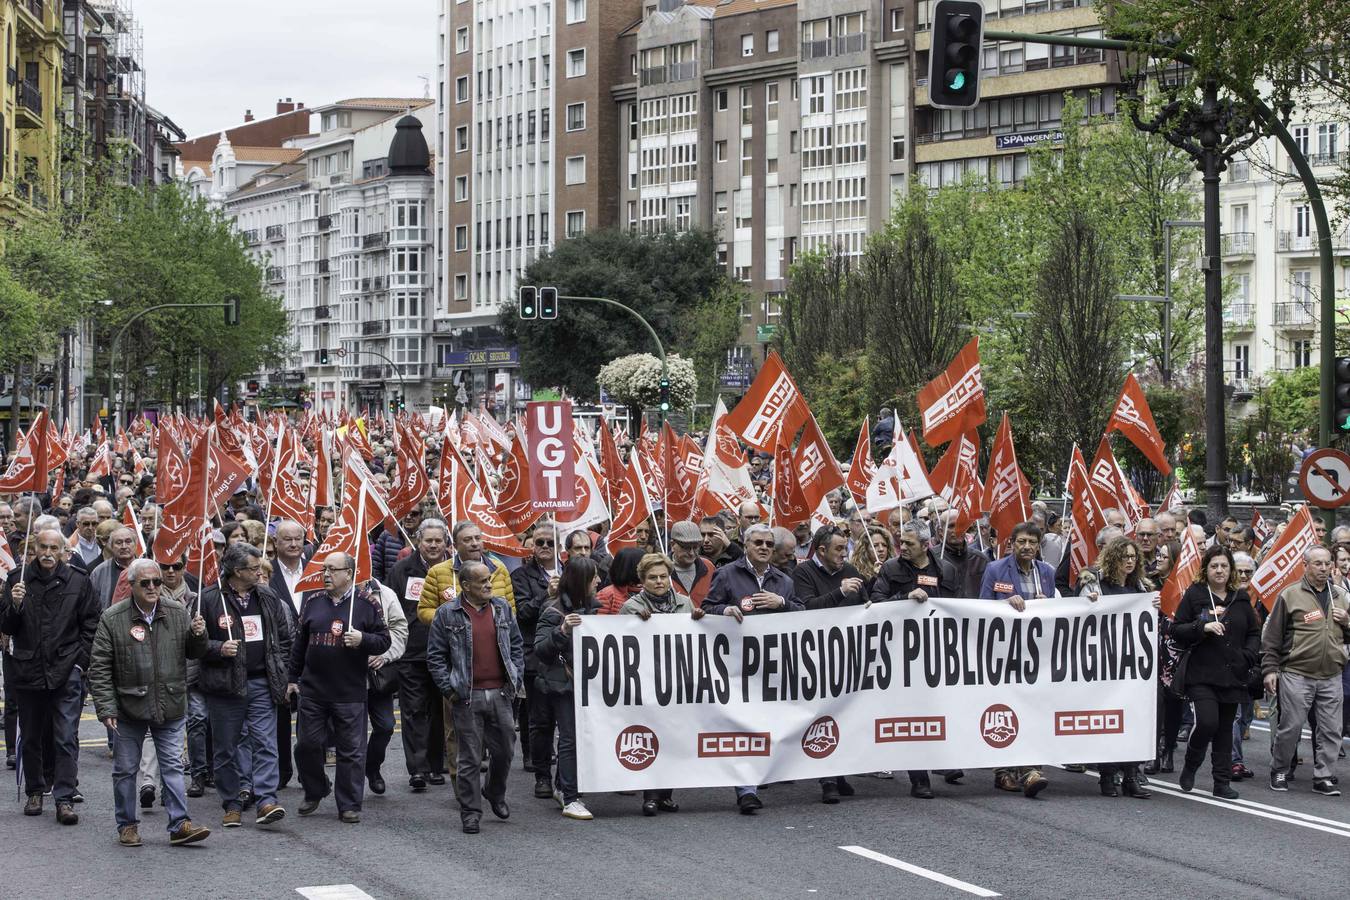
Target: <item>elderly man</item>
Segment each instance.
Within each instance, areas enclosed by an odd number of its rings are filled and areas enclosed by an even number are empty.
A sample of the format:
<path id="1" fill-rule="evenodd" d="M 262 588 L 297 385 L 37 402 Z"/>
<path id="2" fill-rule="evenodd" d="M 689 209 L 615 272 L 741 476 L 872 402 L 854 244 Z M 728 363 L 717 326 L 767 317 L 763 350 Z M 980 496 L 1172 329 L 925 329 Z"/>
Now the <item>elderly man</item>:
<path id="1" fill-rule="evenodd" d="M 95 512 L 99 522 L 113 520 L 115 516 L 115 510 L 113 504 L 104 498 L 93 502 L 91 505 Z"/>
<path id="2" fill-rule="evenodd" d="M 206 624 L 200 613 L 191 617 L 183 605 L 165 595 L 159 566 L 152 560 L 136 559 L 126 569 L 132 597 L 111 606 L 100 619 L 93 645 L 89 674 L 90 688 L 98 718 L 116 734 L 113 771 L 115 815 L 121 845 L 141 846 L 136 805 L 136 777 L 147 733 L 153 742 L 158 760 L 171 845 L 197 843 L 210 835 L 209 829 L 192 824 L 187 812 L 182 763 L 184 726 L 187 713 L 187 660 L 201 657 L 207 651 Z"/>
<path id="3" fill-rule="evenodd" d="M 483 562 L 465 562 L 459 571 L 460 593 L 436 610 L 429 637 L 427 659 L 434 680 L 450 706 L 458 742 L 457 773 L 455 789 L 460 806 L 463 833 L 479 834 L 482 812 L 480 798 L 481 762 L 485 748 L 489 755 L 488 778 L 481 790 L 495 816 L 504 820 L 511 814 L 506 799 L 506 784 L 513 752 L 512 698 L 521 692 L 524 659 L 521 633 L 507 601 L 495 593 L 492 573 Z"/>
<path id="4" fill-rule="evenodd" d="M 306 594 L 291 652 L 288 693 L 299 695 L 299 722 L 296 763 L 305 798 L 299 809 L 300 816 L 312 815 L 331 788 L 324 771 L 326 743 L 331 739 L 336 748 L 335 790 L 340 822 L 358 824 L 363 801 L 367 738 L 367 706 L 369 658 L 389 651 L 392 641 L 384 616 L 381 599 L 367 587 L 355 584 L 355 561 L 345 553 L 335 552 L 322 561 L 324 589 Z"/>
<path id="5" fill-rule="evenodd" d="M 88 578 L 63 561 L 66 543 L 58 529 L 44 529 L 35 536 L 36 557 L 20 579 L 17 574 L 8 582 L 0 602 L 0 631 L 11 637 L 11 653 L 4 661 L 13 668 L 11 683 L 18 702 L 21 733 L 30 737 L 25 743 L 22 764 L 27 799 L 24 815 L 41 816 L 46 782 L 43 770 L 53 763 L 54 778 L 51 788 L 60 824 L 76 824 L 79 820 L 72 806 L 76 789 L 79 748 L 79 721 L 83 702 L 82 682 L 101 611 Z M 50 730 L 53 735 L 52 748 L 54 760 L 45 760 L 44 737 Z"/>
<path id="6" fill-rule="evenodd" d="M 241 785 L 247 780 L 256 804 L 255 824 L 267 826 L 283 819 L 286 811 L 276 802 L 279 783 L 276 731 L 278 705 L 285 702 L 291 638 L 282 601 L 260 582 L 262 567 L 262 551 L 244 542 L 228 546 L 222 557 L 222 586 L 210 586 L 201 593 L 200 608 L 207 627 L 208 649 L 199 666 L 198 689 L 206 697 L 214 752 L 215 783 L 224 810 L 223 827 L 239 827 L 242 821 Z M 241 771 L 241 765 L 250 765 L 250 771 Z"/>
<path id="7" fill-rule="evenodd" d="M 971 598 L 978 596 L 984 573 L 989 563 L 989 558 L 982 553 L 976 552 L 969 545 L 968 530 L 959 527 L 961 515 L 958 510 L 950 509 L 942 513 L 943 534 L 942 541 L 937 550 L 939 558 L 952 566 L 954 574 L 954 597 Z"/>
<path id="8" fill-rule="evenodd" d="M 1155 519 L 1146 517 L 1139 520 L 1135 527 L 1134 537 L 1139 545 L 1142 556 L 1140 563 L 1143 572 L 1151 572 L 1155 567 L 1158 546 L 1161 542 L 1160 527 Z"/>
<path id="9" fill-rule="evenodd" d="M 103 551 L 96 538 L 96 530 L 99 520 L 96 512 L 90 507 L 85 506 L 76 513 L 75 535 L 77 535 L 77 541 L 71 548 L 70 565 L 90 574 L 103 560 Z"/>
<path id="10" fill-rule="evenodd" d="M 551 520 L 541 519 L 534 526 L 524 542 L 532 555 L 510 575 L 516 601 L 517 619 L 524 648 L 525 684 L 534 685 L 539 667 L 534 654 L 535 630 L 542 610 L 556 598 L 560 576 L 555 545 L 556 528 Z M 547 701 L 533 709 L 527 692 L 519 698 L 518 708 L 524 770 L 535 774 L 535 796 L 542 798 L 552 797 L 551 769 L 555 727 Z M 539 758 L 534 758 L 531 751 L 539 749 Z"/>
<path id="11" fill-rule="evenodd" d="M 689 597 L 694 607 L 700 607 L 710 588 L 716 568 L 712 561 L 700 555 L 702 536 L 699 527 L 692 522 L 675 522 L 670 533 L 670 550 L 674 566 L 671 576 L 671 588 L 677 592 Z"/>
<path id="12" fill-rule="evenodd" d="M 119 527 L 112 532 L 108 540 L 109 557 L 94 569 L 89 576 L 101 608 L 106 609 L 109 605 L 121 574 L 136 556 L 138 545 L 136 533 L 128 527 Z"/>
<path id="13" fill-rule="evenodd" d="M 450 531 L 443 520 L 431 518 L 421 520 L 414 537 L 416 549 L 392 568 L 389 585 L 399 599 L 408 622 L 408 637 L 403 655 L 396 664 L 399 675 L 399 705 L 401 716 L 401 737 L 410 786 L 413 792 L 424 792 L 428 783 L 444 784 L 445 755 L 442 705 L 426 664 L 427 624 L 418 619 L 417 610 L 423 584 L 430 569 L 446 559 Z"/>
<path id="14" fill-rule="evenodd" d="M 796 536 L 793 531 L 783 527 L 774 527 L 773 532 L 775 539 L 774 551 L 770 561 L 773 566 L 786 574 L 790 577 L 798 563 L 797 550 L 798 545 Z"/>
<path id="15" fill-rule="evenodd" d="M 1350 641 L 1350 597 L 1331 580 L 1334 568 L 1331 552 L 1318 544 L 1304 551 L 1304 578 L 1280 592 L 1262 633 L 1262 669 L 1266 693 L 1278 694 L 1279 719 L 1273 740 L 1270 786 L 1273 791 L 1288 791 L 1288 771 L 1310 709 L 1315 713 L 1313 791 L 1329 796 L 1341 796 L 1332 772 L 1340 748 L 1343 698 L 1341 680 L 1347 661 L 1346 643 Z"/>

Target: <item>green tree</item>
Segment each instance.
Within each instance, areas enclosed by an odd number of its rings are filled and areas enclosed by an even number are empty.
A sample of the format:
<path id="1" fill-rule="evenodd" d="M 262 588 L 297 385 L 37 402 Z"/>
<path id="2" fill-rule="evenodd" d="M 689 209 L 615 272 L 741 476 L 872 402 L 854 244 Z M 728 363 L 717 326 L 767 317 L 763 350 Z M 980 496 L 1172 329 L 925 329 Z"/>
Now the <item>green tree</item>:
<path id="1" fill-rule="evenodd" d="M 734 294 L 717 259 L 717 240 L 714 232 L 701 230 L 643 235 L 614 229 L 591 232 L 562 242 L 530 264 L 521 283 L 556 286 L 562 295 L 602 297 L 616 301 L 639 312 L 659 335 L 669 352 L 688 348 L 690 356 L 714 360 L 734 343 L 734 338 L 719 349 L 712 344 L 727 337 L 726 312 Z M 578 398 L 597 398 L 596 374 L 608 361 L 634 352 L 654 350 L 649 334 L 630 316 L 601 304 L 561 301 L 557 320 L 520 320 L 514 298 L 503 306 L 499 321 L 506 337 L 521 346 L 522 376 L 532 384 L 559 386 Z M 718 328 L 707 337 L 691 333 L 702 319 L 713 319 Z"/>
<path id="2" fill-rule="evenodd" d="M 867 388 L 871 366 L 866 354 L 858 349 L 844 355 L 822 354 L 808 380 L 799 383 L 799 387 L 808 398 L 819 425 L 836 456 L 846 462 L 851 458 L 863 418 L 874 410 L 870 403 Z"/>

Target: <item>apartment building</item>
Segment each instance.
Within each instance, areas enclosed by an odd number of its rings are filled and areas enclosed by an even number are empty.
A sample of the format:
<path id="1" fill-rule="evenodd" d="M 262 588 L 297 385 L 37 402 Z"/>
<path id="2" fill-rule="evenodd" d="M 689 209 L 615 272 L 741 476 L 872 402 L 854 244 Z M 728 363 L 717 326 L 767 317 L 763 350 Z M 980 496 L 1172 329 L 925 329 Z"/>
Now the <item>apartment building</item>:
<path id="1" fill-rule="evenodd" d="M 58 117 L 61 106 L 62 65 L 62 23 L 60 6 L 48 0 L 3 0 L 0 5 L 4 81 L 0 83 L 0 220 L 10 223 L 30 215 L 34 209 L 47 210 L 58 196 L 61 134 Z"/>

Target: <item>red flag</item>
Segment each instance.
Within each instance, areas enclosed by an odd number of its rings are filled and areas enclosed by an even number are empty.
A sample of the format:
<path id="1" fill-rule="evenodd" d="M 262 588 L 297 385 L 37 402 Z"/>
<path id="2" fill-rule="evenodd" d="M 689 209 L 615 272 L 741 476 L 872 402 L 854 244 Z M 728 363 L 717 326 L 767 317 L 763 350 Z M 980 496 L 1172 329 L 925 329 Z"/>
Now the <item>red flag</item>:
<path id="1" fill-rule="evenodd" d="M 599 483 L 602 477 L 596 465 L 585 453 L 574 437 L 572 444 L 575 463 L 575 485 L 574 489 L 575 507 L 572 511 L 559 511 L 556 516 L 560 531 L 564 535 L 580 529 L 592 527 L 610 518 L 610 513 L 605 503 Z"/>
<path id="2" fill-rule="evenodd" d="M 504 462 L 496 502 L 496 509 L 501 519 L 513 534 L 522 534 L 541 517 L 542 513 L 533 509 L 530 492 L 530 482 L 524 443 L 517 434 L 512 440 L 509 452 Z"/>
<path id="3" fill-rule="evenodd" d="M 311 477 L 311 497 L 310 508 L 328 508 L 334 505 L 332 470 L 326 446 L 326 432 L 321 428 L 314 444 L 314 465 Z"/>
<path id="4" fill-rule="evenodd" d="M 625 466 L 620 455 L 608 422 L 602 419 L 599 426 L 599 452 L 601 469 L 604 479 L 602 486 L 606 496 L 606 502 L 612 509 L 615 502 L 615 493 L 620 489 L 619 485 L 625 478 Z"/>
<path id="5" fill-rule="evenodd" d="M 795 436 L 809 414 L 806 402 L 778 355 L 772 350 L 750 387 L 735 408 L 722 419 L 723 424 L 737 434 L 749 445 L 765 452 L 774 453 L 779 430 L 790 436 Z"/>
<path id="6" fill-rule="evenodd" d="M 1273 530 L 1260 514 L 1259 510 L 1253 507 L 1253 513 L 1251 521 L 1251 526 L 1254 532 L 1257 546 L 1264 546 L 1270 539 L 1273 535 Z"/>
<path id="7" fill-rule="evenodd" d="M 1117 508 L 1121 511 L 1131 529 L 1139 517 L 1131 487 L 1126 482 L 1112 451 L 1107 437 L 1103 434 L 1089 472 L 1089 485 L 1101 509 Z"/>
<path id="8" fill-rule="evenodd" d="M 808 506 L 798 479 L 791 444 L 791 436 L 780 433 L 780 439 L 774 451 L 773 472 L 773 524 L 790 529 L 809 519 L 812 508 Z"/>
<path id="9" fill-rule="evenodd" d="M 112 471 L 112 453 L 107 441 L 104 441 L 98 448 L 85 476 L 86 480 L 94 481 L 110 476 Z"/>
<path id="10" fill-rule="evenodd" d="M 982 500 L 984 508 L 989 512 L 991 526 L 1002 544 L 1003 539 L 1010 535 L 1013 527 L 1031 518 L 1030 496 L 1030 486 L 1020 469 L 1017 462 L 1008 414 L 1004 412 L 991 452 Z"/>
<path id="11" fill-rule="evenodd" d="M 15 456 L 0 482 L 0 493 L 21 493 L 25 492 L 44 493 L 48 486 L 48 475 L 52 466 L 50 460 L 51 454 L 49 433 L 47 428 L 46 411 L 42 410 L 19 446 Z"/>
<path id="12" fill-rule="evenodd" d="M 919 391 L 918 399 L 925 442 L 935 447 L 953 439 L 985 422 L 987 418 L 978 347 L 978 335 L 963 348 L 945 370 Z"/>
<path id="13" fill-rule="evenodd" d="M 724 418 L 715 425 L 704 459 L 706 474 L 696 494 L 696 505 L 703 515 L 716 515 L 724 510 L 737 510 L 743 502 L 755 501 L 756 495 L 747 459 L 731 429 L 726 426 Z"/>
<path id="14" fill-rule="evenodd" d="M 416 508 L 429 489 L 429 481 L 423 462 L 423 444 L 410 427 L 403 426 L 396 420 L 394 425 L 397 462 L 397 482 L 390 493 L 390 507 L 395 516 L 400 519 Z"/>
<path id="15" fill-rule="evenodd" d="M 877 467 L 872 459 L 870 447 L 870 417 L 865 417 L 858 436 L 847 480 L 847 484 L 854 501 L 860 508 L 866 506 L 867 490 Z"/>
<path id="16" fill-rule="evenodd" d="M 168 427 L 159 429 L 157 448 L 157 466 L 155 476 L 155 500 L 161 507 L 165 506 L 185 489 L 188 479 L 188 462 L 178 441 Z"/>
<path id="17" fill-rule="evenodd" d="M 485 549 L 514 557 L 529 556 L 529 551 L 522 547 L 511 530 L 499 516 L 491 503 L 470 475 L 463 461 L 447 436 L 442 447 L 437 501 L 447 522 L 469 520 L 481 529 Z"/>
<path id="18" fill-rule="evenodd" d="M 973 430 L 957 436 L 932 471 L 931 482 L 938 494 L 960 513 L 954 527 L 962 533 L 983 514 L 983 499 L 984 489 L 978 476 L 979 440 L 977 432 Z"/>
<path id="19" fill-rule="evenodd" d="M 1202 554 L 1189 527 L 1182 529 L 1180 540 L 1181 547 L 1178 558 L 1164 583 L 1160 593 L 1161 611 L 1169 617 L 1174 617 L 1182 596 L 1199 575 Z"/>
<path id="20" fill-rule="evenodd" d="M 1171 488 L 1159 510 L 1160 512 L 1180 509 L 1184 505 L 1182 499 L 1178 482 L 1174 481 Z"/>
<path id="21" fill-rule="evenodd" d="M 322 567 L 330 553 L 341 552 L 353 558 L 356 568 L 354 578 L 358 584 L 369 580 L 372 576 L 369 542 L 366 535 L 375 522 L 379 521 L 383 514 L 374 494 L 374 488 L 367 480 L 355 451 L 349 451 L 344 457 L 342 504 L 334 524 L 329 528 L 322 543 L 305 567 L 304 573 L 292 593 L 323 589 Z"/>
<path id="22" fill-rule="evenodd" d="M 660 443 L 660 451 L 665 490 L 664 505 L 667 524 L 691 520 L 694 501 L 694 492 L 696 485 L 686 477 L 685 465 L 682 456 L 682 444 L 668 420 L 663 426 Z"/>
<path id="23" fill-rule="evenodd" d="M 138 548 L 137 557 L 145 556 L 147 549 L 140 523 L 135 513 L 132 502 L 128 502 L 124 507 L 121 521 L 124 526 L 132 530 L 135 534 Z"/>
<path id="24" fill-rule="evenodd" d="M 233 429 L 233 424 L 217 400 L 214 407 L 214 425 L 216 434 L 214 443 L 219 447 L 221 452 L 228 457 L 247 473 L 251 474 L 253 462 L 245 452 Z"/>
<path id="25" fill-rule="evenodd" d="M 313 536 L 314 514 L 297 476 L 297 465 L 302 448 L 296 431 L 283 424 L 278 440 L 272 467 L 273 472 L 266 500 L 266 508 L 272 517 L 292 520 L 304 527 L 307 534 Z"/>
<path id="26" fill-rule="evenodd" d="M 67 463 L 69 456 L 65 442 L 52 421 L 43 410 L 42 414 L 46 419 L 47 445 L 48 451 L 47 466 L 48 472 Z"/>
<path id="27" fill-rule="evenodd" d="M 1304 552 L 1318 543 L 1309 507 L 1305 505 L 1301 507 L 1289 522 L 1256 571 L 1248 587 L 1249 594 L 1256 598 L 1270 611 L 1283 590 L 1303 577 L 1305 568 L 1303 557 Z"/>
<path id="28" fill-rule="evenodd" d="M 1092 564 L 1095 552 L 1095 541 L 1097 534 L 1105 524 L 1104 514 L 1090 485 L 1086 463 L 1080 449 L 1074 444 L 1066 487 L 1072 503 L 1072 518 L 1073 526 L 1070 567 L 1070 582 L 1076 585 L 1078 572 Z"/>
<path id="29" fill-rule="evenodd" d="M 1164 476 L 1170 474 L 1171 467 L 1166 457 L 1166 449 L 1161 435 L 1155 423 L 1143 391 L 1132 372 L 1127 377 L 1106 429 L 1108 433 L 1117 429 L 1142 452 Z"/>
<path id="30" fill-rule="evenodd" d="M 606 540 L 607 547 L 611 553 L 617 553 L 622 549 L 636 547 L 636 526 L 648 520 L 652 513 L 651 502 L 646 490 L 644 476 L 641 470 L 641 454 L 634 452 L 629 455 L 629 462 L 624 468 L 611 507 L 613 524 Z"/>
<path id="31" fill-rule="evenodd" d="M 17 567 L 16 562 L 9 547 L 6 536 L 0 532 L 0 579 L 6 579 L 9 573 Z"/>
<path id="32" fill-rule="evenodd" d="M 826 498 L 829 493 L 845 484 L 844 476 L 813 415 L 808 414 L 804 429 L 794 455 L 795 477 L 808 512 L 816 510 Z"/>
<path id="33" fill-rule="evenodd" d="M 579 503 L 575 491 L 579 455 L 573 451 L 572 404 L 566 401 L 529 402 L 527 409 L 529 431 L 526 449 L 529 466 L 530 494 L 533 507 L 540 512 L 573 512 Z"/>

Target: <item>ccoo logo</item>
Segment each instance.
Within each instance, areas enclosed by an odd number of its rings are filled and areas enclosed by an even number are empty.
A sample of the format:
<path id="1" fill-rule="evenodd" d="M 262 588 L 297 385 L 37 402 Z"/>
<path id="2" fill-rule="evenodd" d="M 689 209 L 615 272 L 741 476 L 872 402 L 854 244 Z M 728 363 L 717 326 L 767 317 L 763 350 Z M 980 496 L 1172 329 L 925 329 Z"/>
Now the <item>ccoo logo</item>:
<path id="1" fill-rule="evenodd" d="M 999 749 L 1009 746 L 1018 736 L 1018 719 L 1016 713 L 1005 704 L 995 704 L 988 707 L 981 716 L 981 736 L 992 747 Z"/>
<path id="2" fill-rule="evenodd" d="M 643 725 L 633 725 L 622 730 L 616 738 L 615 753 L 620 764 L 631 771 L 640 771 L 650 766 L 656 758 L 659 751 L 659 741 L 654 731 Z"/>
<path id="3" fill-rule="evenodd" d="M 814 759 L 824 759 L 834 752 L 839 743 L 839 734 L 837 722 L 831 717 L 823 716 L 811 723 L 803 734 L 802 741 L 803 752 L 808 756 Z"/>

